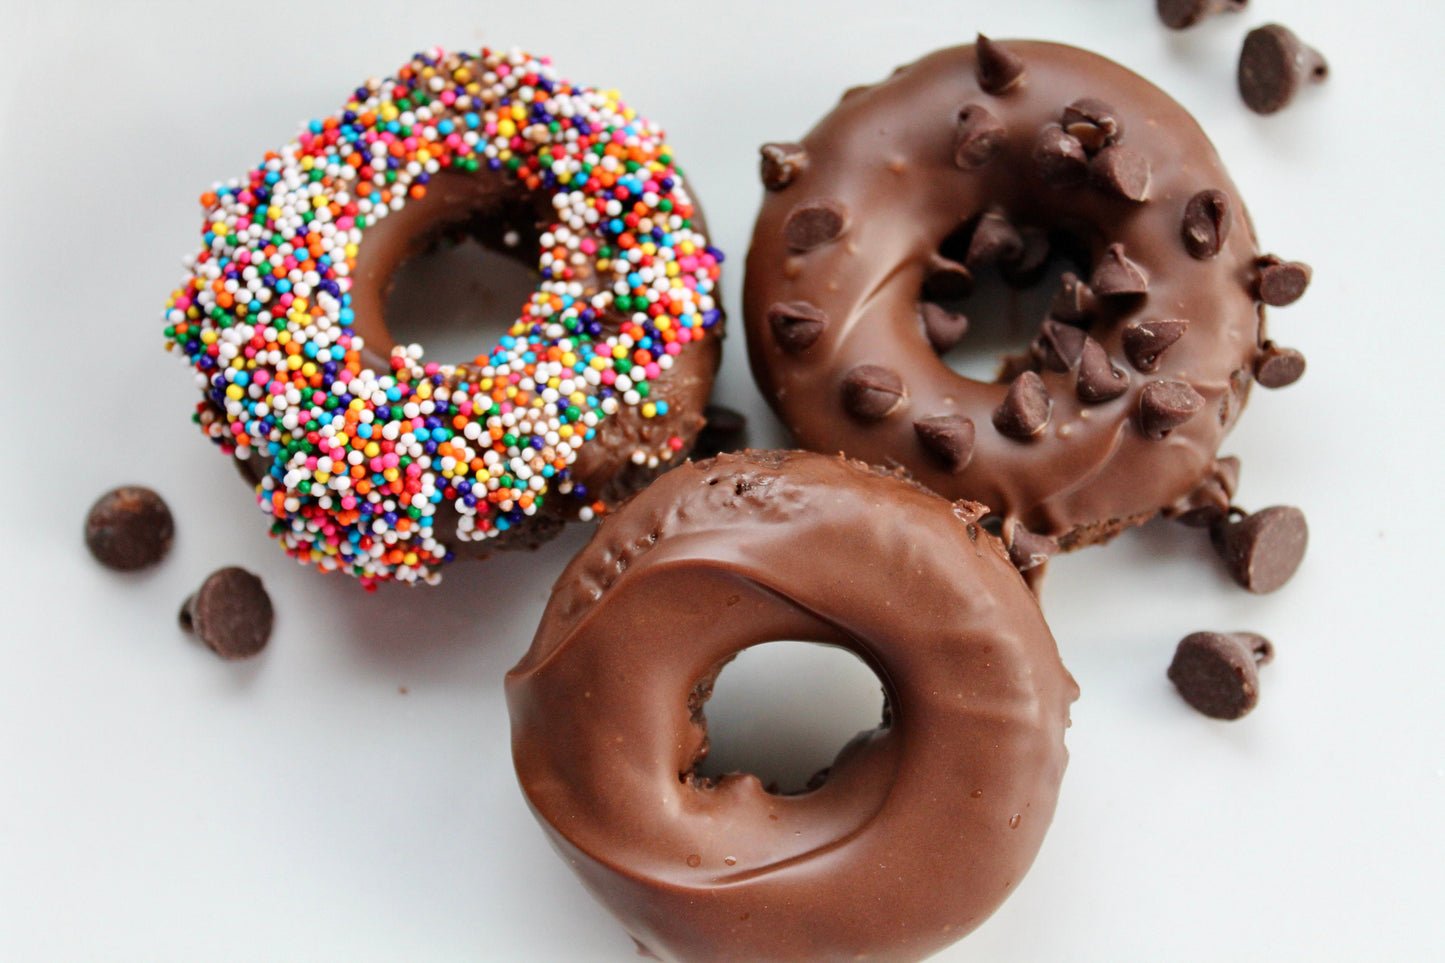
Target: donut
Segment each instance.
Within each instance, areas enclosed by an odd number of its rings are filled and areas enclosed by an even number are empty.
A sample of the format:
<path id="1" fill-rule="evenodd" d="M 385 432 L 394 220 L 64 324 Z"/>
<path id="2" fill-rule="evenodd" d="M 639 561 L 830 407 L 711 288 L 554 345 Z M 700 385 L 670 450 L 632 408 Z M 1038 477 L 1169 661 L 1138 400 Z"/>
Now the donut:
<path id="1" fill-rule="evenodd" d="M 1300 354 L 1267 341 L 1263 307 L 1296 301 L 1310 278 L 1307 266 L 1260 254 L 1244 204 L 1204 132 L 1178 103 L 1127 69 L 1084 50 L 1042 42 L 995 43 L 981 37 L 977 44 L 936 51 L 870 87 L 853 89 L 800 143 L 764 145 L 761 166 L 765 193 L 746 264 L 744 308 L 751 371 L 800 446 L 900 467 L 943 496 L 985 502 L 1009 531 L 1064 550 L 1100 542 L 1161 512 L 1172 516 L 1206 509 L 1217 520 L 1229 506 L 1216 461 L 1218 446 L 1243 409 L 1252 382 L 1281 388 L 1304 371 Z M 981 270 L 997 270 L 1015 286 L 1040 280 L 1052 252 L 1074 261 L 1026 353 L 1004 359 L 994 383 L 955 374 L 941 356 L 966 336 L 967 318 L 950 310 Z"/>
<path id="2" fill-rule="evenodd" d="M 309 124 L 246 175 L 204 193 L 203 245 L 165 306 L 165 341 L 191 363 L 203 397 L 194 418 L 212 440 L 239 461 L 286 552 L 303 563 L 356 575 L 369 589 L 386 580 L 434 582 L 446 561 L 544 541 L 571 518 L 590 519 L 687 454 L 717 367 L 722 318 L 717 295 L 720 262 L 660 128 L 625 105 L 617 95 L 561 80 L 548 58 L 484 49 L 477 56 L 433 50 L 415 56 L 392 77 L 357 86 L 340 112 Z M 396 266 L 446 236 L 466 234 L 536 266 L 541 281 L 509 330 L 490 351 L 460 363 L 424 361 L 422 347 L 396 345 L 381 309 Z"/>
<path id="3" fill-rule="evenodd" d="M 1077 692 L 1034 599 L 1000 541 L 977 524 L 982 505 L 944 500 L 895 474 L 838 457 L 802 452 L 753 451 L 684 464 L 665 475 L 607 520 L 558 580 L 530 650 L 506 678 L 515 767 L 525 796 L 557 850 L 646 952 L 668 961 L 917 960 L 960 938 L 982 922 L 1019 882 L 1038 851 L 1053 812 L 1066 760 L 1063 733 Z M 782 638 L 838 645 L 860 656 L 882 680 L 886 703 L 882 725 L 855 737 L 801 795 L 772 794 L 752 775 L 698 776 L 708 745 L 705 704 L 720 669 L 744 648 Z"/>

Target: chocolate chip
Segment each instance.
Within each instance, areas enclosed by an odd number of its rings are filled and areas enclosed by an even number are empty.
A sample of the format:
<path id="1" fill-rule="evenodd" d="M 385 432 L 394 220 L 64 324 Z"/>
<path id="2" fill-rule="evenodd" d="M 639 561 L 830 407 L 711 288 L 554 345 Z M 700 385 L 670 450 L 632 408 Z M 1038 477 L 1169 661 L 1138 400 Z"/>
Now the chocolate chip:
<path id="1" fill-rule="evenodd" d="M 1187 496 L 1178 502 L 1166 513 L 1180 523 L 1190 527 L 1205 528 L 1210 527 L 1228 515 L 1232 499 L 1238 485 L 1240 463 L 1238 457 L 1217 458 L 1210 474 Z"/>
<path id="2" fill-rule="evenodd" d="M 1006 131 L 1004 125 L 983 106 L 974 104 L 963 107 L 958 113 L 954 147 L 954 160 L 957 167 L 966 170 L 978 169 L 993 160 L 1003 147 Z"/>
<path id="3" fill-rule="evenodd" d="M 1185 334 L 1189 324 L 1187 320 L 1153 320 L 1134 322 L 1124 328 L 1121 338 L 1125 356 L 1136 370 L 1147 373 L 1157 369 L 1162 354 Z"/>
<path id="4" fill-rule="evenodd" d="M 1054 187 L 1067 187 L 1083 183 L 1088 175 L 1088 156 L 1079 140 L 1066 132 L 1059 125 L 1049 125 L 1040 132 L 1034 143 L 1031 156 L 1039 176 L 1047 184 Z"/>
<path id="5" fill-rule="evenodd" d="M 1033 353 L 1044 367 L 1057 372 L 1064 372 L 1075 368 L 1081 360 L 1087 336 L 1084 330 L 1047 318 L 1041 325 L 1039 334 L 1031 347 Z"/>
<path id="6" fill-rule="evenodd" d="M 829 322 L 827 315 L 815 306 L 805 301 L 774 303 L 767 311 L 767 321 L 779 346 L 789 353 L 798 354 L 810 347 L 821 335 Z"/>
<path id="7" fill-rule="evenodd" d="M 1118 141 L 1122 136 L 1122 123 L 1113 107 L 1098 98 L 1087 97 L 1076 101 L 1065 109 L 1062 119 L 1062 127 L 1069 134 L 1077 139 L 1088 153 L 1094 153 Z"/>
<path id="8" fill-rule="evenodd" d="M 808 156 L 804 147 L 796 143 L 768 143 L 760 146 L 760 172 L 762 182 L 766 189 L 774 191 L 780 190 L 792 183 L 795 178 L 806 170 L 808 162 Z"/>
<path id="9" fill-rule="evenodd" d="M 1047 562 L 1049 558 L 1058 553 L 1059 545 L 1054 539 L 1030 532 L 1017 524 L 1012 530 L 1011 537 L 1007 548 L 1010 560 L 1020 572 L 1031 570 Z"/>
<path id="10" fill-rule="evenodd" d="M 1148 199 L 1151 177 L 1150 164 L 1144 156 L 1129 148 L 1121 145 L 1114 145 L 1104 149 L 1095 156 L 1090 165 L 1090 176 L 1093 183 L 1102 191 L 1129 201 L 1141 203 Z"/>
<path id="11" fill-rule="evenodd" d="M 1061 287 L 1052 300 L 1049 310 L 1049 316 L 1071 324 L 1085 323 L 1091 320 L 1098 306 L 1093 290 L 1075 274 L 1071 272 L 1065 272 L 1061 277 Z"/>
<path id="12" fill-rule="evenodd" d="M 1238 86 L 1246 105 L 1257 113 L 1268 115 L 1281 110 L 1291 102 L 1306 83 L 1321 83 L 1328 75 L 1328 65 L 1318 52 L 1302 43 L 1292 31 L 1280 24 L 1269 24 L 1255 29 L 1246 36 L 1238 66 Z"/>
<path id="13" fill-rule="evenodd" d="M 829 199 L 816 199 L 799 203 L 788 215 L 783 226 L 784 238 L 791 249 L 798 252 L 806 252 L 835 240 L 846 230 L 848 221 L 846 208 L 839 202 Z"/>
<path id="14" fill-rule="evenodd" d="M 181 625 L 195 634 L 218 655 L 227 660 L 245 659 L 257 654 L 267 645 L 274 623 L 274 612 L 271 601 L 260 579 L 252 573 L 237 567 L 227 567 L 212 573 L 197 592 L 186 601 L 181 614 Z"/>
<path id="15" fill-rule="evenodd" d="M 1197 192 L 1186 205 L 1181 228 L 1181 234 L 1186 248 L 1191 256 L 1200 260 L 1207 260 L 1216 256 L 1222 248 L 1228 236 L 1232 222 L 1229 196 L 1216 188 Z"/>
<path id="16" fill-rule="evenodd" d="M 931 254 L 926 265 L 923 286 L 923 292 L 926 298 L 940 301 L 955 300 L 966 296 L 972 289 L 973 282 L 972 273 L 964 265 L 936 253 Z"/>
<path id="17" fill-rule="evenodd" d="M 1288 386 L 1298 381 L 1305 371 L 1306 363 L 1304 356 L 1295 349 L 1279 347 L 1272 342 L 1266 342 L 1255 359 L 1254 374 L 1256 381 L 1264 387 L 1273 389 Z"/>
<path id="18" fill-rule="evenodd" d="M 1050 243 L 1047 233 L 1037 228 L 1025 227 L 1019 231 L 1023 249 L 1015 260 L 1000 265 L 1001 272 L 1006 282 L 1015 287 L 1031 287 L 1041 279 L 1050 256 Z"/>
<path id="19" fill-rule="evenodd" d="M 1304 514 L 1297 508 L 1290 506 L 1274 506 L 1251 514 L 1237 521 L 1226 519 L 1216 524 L 1211 531 L 1212 541 L 1234 580 L 1251 593 L 1264 594 L 1277 590 L 1291 578 L 1302 561 L 1308 543 L 1308 527 Z"/>
<path id="20" fill-rule="evenodd" d="M 1082 349 L 1076 385 L 1077 398 L 1087 404 L 1103 403 L 1118 397 L 1128 389 L 1129 377 L 1126 372 L 1114 366 L 1103 346 L 1093 339 L 1086 337 Z"/>
<path id="21" fill-rule="evenodd" d="M 1094 269 L 1089 285 L 1096 294 L 1107 297 L 1141 295 L 1147 291 L 1148 281 L 1143 269 L 1125 255 L 1123 244 L 1115 243 L 1110 245 Z"/>
<path id="22" fill-rule="evenodd" d="M 1024 77 L 1025 67 L 1022 58 L 979 33 L 976 40 L 976 72 L 979 85 L 984 92 L 994 95 L 1001 95 L 1015 86 Z"/>
<path id="23" fill-rule="evenodd" d="M 975 441 L 975 426 L 972 420 L 960 415 L 952 414 L 928 417 L 914 422 L 914 429 L 922 446 L 948 469 L 954 472 L 963 470 L 972 458 Z"/>
<path id="24" fill-rule="evenodd" d="M 1204 398 L 1189 384 L 1179 381 L 1152 381 L 1145 385 L 1140 394 L 1139 407 L 1139 423 L 1141 431 L 1147 438 L 1158 441 L 1194 416 L 1204 406 Z"/>
<path id="25" fill-rule="evenodd" d="M 93 556 L 104 566 L 119 571 L 133 571 L 157 564 L 167 553 L 174 537 L 174 522 L 167 505 L 155 491 L 139 486 L 124 486 L 105 493 L 91 507 L 85 520 L 84 533 L 85 542 Z"/>
<path id="26" fill-rule="evenodd" d="M 1257 295 L 1265 304 L 1276 307 L 1285 307 L 1299 300 L 1305 292 L 1312 278 L 1312 268 L 1301 262 L 1287 262 L 1273 255 L 1268 255 L 1258 260 L 1259 273 Z"/>
<path id="27" fill-rule="evenodd" d="M 708 404 L 704 411 L 704 426 L 697 434 L 690 457 L 695 460 L 710 458 L 722 453 L 741 450 L 746 447 L 748 438 L 747 418 L 739 412 L 724 406 Z"/>
<path id="28" fill-rule="evenodd" d="M 893 369 L 876 365 L 864 364 L 853 367 L 845 374 L 842 386 L 844 406 L 849 413 L 861 419 L 872 421 L 884 418 L 896 409 L 902 402 L 905 392 L 901 378 Z"/>
<path id="29" fill-rule="evenodd" d="M 1186 29 L 1207 18 L 1221 12 L 1236 12 L 1245 8 L 1248 0 L 1157 0 L 1157 9 L 1159 17 L 1167 27 L 1178 30 Z"/>
<path id="30" fill-rule="evenodd" d="M 1023 253 L 1023 241 L 1018 231 L 1011 222 L 998 212 L 988 211 L 981 216 L 972 236 L 965 259 L 966 266 L 972 269 L 1015 260 Z"/>
<path id="31" fill-rule="evenodd" d="M 921 302 L 919 312 L 920 320 L 929 343 L 937 353 L 942 354 L 946 352 L 959 342 L 968 329 L 968 320 L 964 315 L 949 311 L 939 305 L 928 302 Z"/>
<path id="32" fill-rule="evenodd" d="M 1273 648 L 1270 642 L 1260 635 L 1245 632 L 1233 633 L 1196 632 L 1180 640 L 1167 674 L 1187 703 L 1200 712 L 1213 718 L 1233 720 L 1244 716 L 1257 705 L 1259 690 L 1258 668 L 1273 659 Z"/>
<path id="33" fill-rule="evenodd" d="M 1038 434 L 1050 422 L 1052 401 L 1042 380 L 1036 372 L 1025 371 L 1015 379 L 1008 390 L 1003 404 L 993 411 L 992 420 L 995 427 L 1002 435 L 1019 440 L 1026 440 Z"/>

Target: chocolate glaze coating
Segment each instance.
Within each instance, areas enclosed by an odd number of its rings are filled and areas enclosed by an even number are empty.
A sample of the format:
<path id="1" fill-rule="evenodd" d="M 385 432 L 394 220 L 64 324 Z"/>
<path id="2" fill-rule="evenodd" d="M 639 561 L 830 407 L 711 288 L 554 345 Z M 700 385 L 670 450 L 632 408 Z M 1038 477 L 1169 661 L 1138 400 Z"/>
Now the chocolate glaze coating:
<path id="1" fill-rule="evenodd" d="M 1060 45 L 1015 41 L 1002 44 L 1025 64 L 1022 81 L 996 96 L 980 88 L 973 45 L 933 53 L 841 103 L 801 141 L 809 163 L 788 185 L 765 196 L 748 256 L 744 306 L 752 373 L 801 446 L 903 467 L 946 497 L 974 499 L 1069 548 L 1104 541 L 1185 497 L 1212 473 L 1219 444 L 1243 407 L 1265 331 L 1256 293 L 1258 247 L 1243 203 L 1206 136 L 1183 108 L 1147 81 L 1096 54 Z M 1078 390 L 1078 365 L 1048 366 L 1038 357 L 1009 359 L 1003 370 L 1010 379 L 1026 369 L 1036 371 L 1054 405 L 1047 425 L 1034 435 L 996 428 L 993 414 L 1004 402 L 1010 384 L 974 382 L 951 371 L 928 343 L 918 322 L 920 292 L 941 244 L 987 211 L 999 212 L 1017 226 L 1072 235 L 1086 249 L 1092 268 L 1135 267 L 1147 290 L 1099 296 L 1080 324 L 1130 382 L 1115 398 Z M 1036 162 L 1033 149 L 1041 134 L 1063 123 L 1067 107 L 1093 97 L 1116 112 L 1117 142 L 1149 166 L 1147 201 L 1133 201 L 1086 181 L 1059 187 Z M 886 366 L 902 374 L 905 399 L 886 417 L 863 424 L 837 404 L 847 371 L 864 364 Z M 794 207 L 824 200 L 849 210 L 849 226 L 838 239 L 802 254 L 788 248 L 782 226 Z M 978 427 L 972 460 L 960 471 L 939 463 L 920 442 L 913 423 L 950 414 L 965 417 Z M 1162 435 L 1141 427 L 1140 397 L 1157 381 L 1187 384 L 1205 400 L 1197 414 Z M 801 353 L 783 351 L 763 323 L 771 305 L 805 301 L 830 318 L 817 341 Z M 1201 191 L 1221 191 L 1232 223 L 1219 230 L 1219 252 L 1205 259 L 1191 253 L 1183 235 L 1186 208 Z M 999 146 L 985 163 L 964 167 L 956 161 L 959 112 L 981 107 L 1002 126 Z M 1187 331 L 1144 369 L 1130 364 L 1124 333 L 1135 322 L 1187 320 Z"/>
<path id="2" fill-rule="evenodd" d="M 613 506 L 642 488 L 660 472 L 686 456 L 704 422 L 702 416 L 720 360 L 721 323 L 713 335 L 691 344 L 675 358 L 673 366 L 650 381 L 652 397 L 668 401 L 669 413 L 645 419 L 636 406 L 625 405 L 599 423 L 595 437 L 582 448 L 570 470 L 572 478 L 588 491 L 585 499 L 556 494 L 534 515 L 495 538 L 469 541 L 455 539 L 457 513 L 450 501 L 440 504 L 434 522 L 437 538 L 461 557 L 483 558 L 509 548 L 534 548 L 556 536 L 581 508 L 597 500 Z M 363 364 L 383 371 L 396 344 L 384 320 L 384 306 L 397 269 L 408 259 L 425 253 L 446 235 L 464 235 L 503 253 L 514 254 L 525 265 L 534 269 L 539 236 L 556 214 L 543 192 L 529 193 L 515 177 L 485 169 L 475 172 L 441 171 L 431 177 L 427 192 L 368 227 L 359 246 L 352 278 L 353 329 L 364 339 Z M 254 454 L 249 462 L 242 462 L 242 476 L 255 485 L 266 470 L 262 457 Z M 572 266 L 588 297 L 595 292 L 596 281 L 589 263 Z M 693 219 L 705 234 L 705 220 L 699 208 Z M 508 231 L 516 232 L 516 242 L 508 247 L 503 240 Z M 467 369 L 460 363 L 453 381 L 463 380 Z M 674 436 L 683 440 L 682 449 L 674 450 L 669 443 Z M 478 343 L 477 354 L 484 355 L 493 346 Z"/>
<path id="3" fill-rule="evenodd" d="M 692 961 L 919 960 L 980 925 L 1022 879 L 1050 822 L 1067 756 L 1062 737 L 1077 687 L 1063 666 L 1036 604 L 1000 542 L 976 524 L 981 506 L 948 502 L 888 473 L 839 458 L 799 452 L 748 452 L 682 466 L 664 476 L 608 520 L 558 580 L 530 651 L 506 678 L 515 765 L 525 795 L 558 851 L 643 948 L 662 959 Z M 730 774 L 711 782 L 695 775 L 708 745 L 703 703 L 721 667 L 746 647 L 785 638 L 847 647 L 875 669 L 886 693 L 885 725 L 857 736 L 840 752 L 820 786 L 799 795 L 770 795 L 752 774 Z"/>

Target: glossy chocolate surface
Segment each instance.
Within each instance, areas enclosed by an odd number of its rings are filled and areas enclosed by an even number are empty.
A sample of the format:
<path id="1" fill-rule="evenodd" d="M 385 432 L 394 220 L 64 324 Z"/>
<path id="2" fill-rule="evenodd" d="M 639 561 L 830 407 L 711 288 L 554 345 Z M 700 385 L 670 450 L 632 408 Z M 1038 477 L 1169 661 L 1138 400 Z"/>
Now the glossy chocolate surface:
<path id="1" fill-rule="evenodd" d="M 980 506 L 948 502 L 890 474 L 839 458 L 799 452 L 749 452 L 686 465 L 668 473 L 610 518 L 560 577 L 528 655 L 507 676 L 515 765 L 525 795 L 559 852 L 641 946 L 661 959 L 695 961 L 919 960 L 964 936 L 998 907 L 1032 863 L 1051 818 L 1066 760 L 1063 735 L 1078 687 L 1062 665 L 1038 607 L 1000 542 L 976 524 Z M 722 665 L 748 646 L 784 639 L 840 645 L 859 655 L 883 680 L 886 720 L 848 743 L 816 789 L 797 795 L 770 795 L 755 776 L 737 773 L 706 781 L 695 774 L 708 749 L 704 702 Z"/>

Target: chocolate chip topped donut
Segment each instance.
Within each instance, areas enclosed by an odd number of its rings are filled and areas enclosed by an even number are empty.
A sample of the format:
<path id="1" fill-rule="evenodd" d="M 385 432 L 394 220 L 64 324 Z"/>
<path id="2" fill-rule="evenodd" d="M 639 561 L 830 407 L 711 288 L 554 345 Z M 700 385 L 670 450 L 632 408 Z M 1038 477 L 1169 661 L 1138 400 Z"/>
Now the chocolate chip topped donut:
<path id="1" fill-rule="evenodd" d="M 1217 447 L 1242 410 L 1252 382 L 1282 387 L 1303 372 L 1303 358 L 1266 340 L 1263 306 L 1295 301 L 1309 280 L 1308 268 L 1261 254 L 1242 200 L 1203 132 L 1183 108 L 1157 88 L 1117 64 L 1079 49 L 1041 42 L 993 42 L 981 37 L 977 44 L 940 51 L 848 95 L 800 143 L 766 145 L 761 163 L 765 195 L 748 258 L 744 303 L 752 371 L 774 408 L 802 446 L 901 467 L 941 494 L 987 503 L 1011 531 L 1036 533 L 1067 549 L 1101 541 L 1158 513 L 1187 514 L 1215 491 Z M 999 381 L 989 384 L 958 375 L 939 357 L 967 336 L 968 320 L 953 309 L 981 270 L 999 270 L 1010 283 L 1027 284 L 1043 275 L 1052 251 L 1075 261 L 1026 355 L 1005 359 Z"/>
<path id="2" fill-rule="evenodd" d="M 207 435 L 241 463 L 288 554 L 324 570 L 352 573 L 369 587 L 386 580 L 435 580 L 438 566 L 456 556 L 545 541 L 569 518 L 590 518 L 633 491 L 692 446 L 717 365 L 719 251 L 712 247 L 661 130 L 608 92 L 568 83 L 545 58 L 485 49 L 475 56 L 434 50 L 417 55 L 392 77 L 358 86 L 339 113 L 310 124 L 246 175 L 204 194 L 203 247 L 166 307 L 166 339 L 192 363 L 203 397 L 195 416 Z M 382 307 L 396 267 L 445 235 L 464 234 L 537 266 L 539 285 L 498 345 L 464 363 L 422 361 L 422 347 L 395 344 Z"/>

